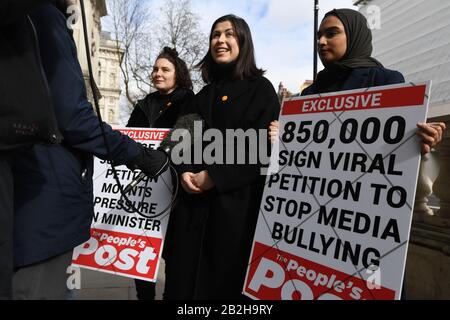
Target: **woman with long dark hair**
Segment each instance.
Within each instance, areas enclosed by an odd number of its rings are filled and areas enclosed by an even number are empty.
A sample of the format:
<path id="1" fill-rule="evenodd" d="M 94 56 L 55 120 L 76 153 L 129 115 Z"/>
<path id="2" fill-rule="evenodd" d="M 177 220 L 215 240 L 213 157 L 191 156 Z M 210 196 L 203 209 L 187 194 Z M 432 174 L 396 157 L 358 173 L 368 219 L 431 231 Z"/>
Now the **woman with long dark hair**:
<path id="1" fill-rule="evenodd" d="M 402 83 L 406 81 L 400 72 L 384 68 L 382 64 L 371 56 L 372 52 L 372 33 L 368 27 L 366 18 L 360 12 L 350 9 L 334 9 L 326 14 L 321 23 L 318 33 L 318 48 L 319 56 L 325 68 L 319 73 L 315 82 L 303 91 L 301 95 L 309 95 L 371 87 Z M 427 153 L 441 141 L 445 123 L 423 123 L 417 124 L 418 129 L 417 135 L 422 138 L 421 149 L 423 154 Z M 269 134 L 272 140 L 278 137 L 278 121 L 271 122 Z"/>
<path id="2" fill-rule="evenodd" d="M 156 91 L 147 95 L 144 99 L 139 101 L 134 108 L 127 125 L 129 127 L 164 128 L 172 128 L 183 109 L 185 109 L 190 100 L 194 95 L 192 91 L 192 83 L 189 71 L 185 63 L 178 55 L 177 51 L 168 47 L 164 47 L 162 51 L 155 60 L 152 73 L 152 82 Z"/>
<path id="3" fill-rule="evenodd" d="M 242 299 L 242 291 L 264 186 L 264 177 L 261 173 L 261 165 L 257 164 L 207 163 L 202 163 L 178 166 L 183 190 L 180 200 L 172 215 L 168 235 L 171 246 L 166 246 L 166 299 Z M 277 95 L 271 83 L 263 77 L 264 71 L 256 67 L 252 38 L 249 27 L 243 19 L 233 15 L 227 15 L 216 20 L 211 29 L 209 51 L 199 65 L 206 85 L 196 96 L 190 110 L 203 116 L 207 129 L 215 129 L 221 132 L 224 138 L 227 129 L 257 130 L 267 128 L 271 120 L 279 115 L 279 105 Z M 234 152 L 250 153 L 248 143 L 245 148 L 237 150 L 235 146 L 227 145 L 227 152 L 231 147 Z"/>
<path id="4" fill-rule="evenodd" d="M 139 101 L 134 108 L 127 125 L 129 127 L 162 128 L 172 128 L 179 116 L 187 107 L 194 95 L 192 91 L 192 83 L 189 71 L 185 63 L 178 55 L 177 51 L 168 47 L 164 47 L 162 51 L 157 57 L 153 67 L 152 75 L 152 81 L 156 91 L 147 95 L 144 99 Z M 135 280 L 137 294 L 138 300 L 155 300 L 155 284 L 141 280 Z"/>

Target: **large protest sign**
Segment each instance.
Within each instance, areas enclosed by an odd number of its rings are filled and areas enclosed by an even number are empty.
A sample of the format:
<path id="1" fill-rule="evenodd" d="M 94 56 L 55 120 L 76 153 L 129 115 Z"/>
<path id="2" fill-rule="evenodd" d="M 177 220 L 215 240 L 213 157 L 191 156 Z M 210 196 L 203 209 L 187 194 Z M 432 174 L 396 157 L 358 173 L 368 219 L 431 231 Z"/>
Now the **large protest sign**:
<path id="1" fill-rule="evenodd" d="M 155 179 L 146 178 L 135 187 L 128 195 L 131 204 L 123 198 L 115 179 L 111 165 L 106 162 L 96 158 L 94 166 L 94 208 L 95 212 L 91 230 L 91 239 L 75 249 L 73 257 L 73 265 L 93 270 L 144 280 L 155 282 L 160 261 L 164 237 L 167 227 L 172 199 L 172 182 L 169 170 Z M 141 129 L 127 128 L 118 130 L 139 142 L 155 149 L 167 135 L 169 130 Z M 131 171 L 125 166 L 120 166 L 116 168 L 119 181 L 124 187 L 140 174 L 140 170 Z M 133 207 L 139 211 L 134 212 Z"/>
<path id="2" fill-rule="evenodd" d="M 280 133 L 279 150 L 272 157 L 272 166 L 278 166 L 277 173 L 268 176 L 264 193 L 243 293 L 255 299 L 343 299 L 347 300 L 378 299 L 400 299 L 420 157 L 420 147 L 416 124 L 426 121 L 430 83 L 416 85 L 405 84 L 295 98 L 284 101 L 280 121 Z"/>

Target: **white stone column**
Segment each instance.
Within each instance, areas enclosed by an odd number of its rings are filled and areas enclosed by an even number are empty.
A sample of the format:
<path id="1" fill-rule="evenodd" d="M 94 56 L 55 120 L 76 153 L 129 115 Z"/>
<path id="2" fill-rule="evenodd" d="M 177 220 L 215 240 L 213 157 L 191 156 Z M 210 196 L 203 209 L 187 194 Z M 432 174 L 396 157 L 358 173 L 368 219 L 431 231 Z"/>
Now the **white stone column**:
<path id="1" fill-rule="evenodd" d="M 413 220 L 419 222 L 423 222 L 430 217 L 434 215 L 433 210 L 428 207 L 428 198 L 433 192 L 433 185 L 435 181 L 438 176 L 439 171 L 437 158 L 435 154 L 430 153 L 422 156 L 417 184 L 416 197 L 415 195 L 414 211 Z"/>
<path id="2" fill-rule="evenodd" d="M 440 199 L 440 208 L 433 219 L 434 220 L 433 224 L 438 225 L 444 227 L 450 227 L 450 127 L 450 121 L 446 121 L 447 129 L 444 134 L 444 138 L 438 148 L 439 154 L 440 173 L 436 181 L 433 186 L 435 195 Z"/>

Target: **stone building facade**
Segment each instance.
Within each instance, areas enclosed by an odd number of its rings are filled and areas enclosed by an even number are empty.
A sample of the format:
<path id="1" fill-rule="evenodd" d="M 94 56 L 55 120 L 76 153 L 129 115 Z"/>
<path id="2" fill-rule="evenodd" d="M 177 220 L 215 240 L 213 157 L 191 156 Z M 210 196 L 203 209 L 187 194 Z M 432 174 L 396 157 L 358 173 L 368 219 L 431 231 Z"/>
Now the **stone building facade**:
<path id="1" fill-rule="evenodd" d="M 450 2 L 443 0 L 428 1 L 424 0 L 361 0 L 355 2 L 361 12 L 368 17 L 369 25 L 373 26 L 373 56 L 381 61 L 385 67 L 402 72 L 408 82 L 418 82 L 432 80 L 432 89 L 428 117 L 428 121 L 444 121 L 450 129 L 450 45 Z M 423 157 L 419 174 L 406 270 L 406 290 L 408 299 L 450 299 L 450 130 L 446 129 L 442 143 L 433 153 Z M 430 203 L 430 197 L 433 193 L 439 200 L 433 207 Z"/>
<path id="2" fill-rule="evenodd" d="M 89 44 L 89 52 L 92 64 L 94 81 L 95 81 L 97 93 L 100 99 L 99 101 L 101 114 L 104 121 L 113 125 L 117 125 L 118 123 L 120 92 L 120 55 L 124 54 L 121 50 L 117 53 L 115 41 L 111 40 L 110 34 L 102 32 L 101 18 L 107 16 L 107 9 L 105 0 L 84 0 L 87 21 Z M 79 61 L 84 75 L 89 98 L 92 103 L 93 99 L 86 55 L 85 43 L 81 16 L 73 27 L 73 34 L 77 49 Z"/>
<path id="3" fill-rule="evenodd" d="M 98 79 L 96 75 L 98 75 L 98 67 L 100 51 L 100 36 L 102 28 L 101 27 L 101 18 L 107 15 L 107 10 L 105 0 L 84 0 L 87 22 L 88 33 L 90 45 L 90 56 L 92 63 L 94 79 L 98 84 Z M 73 27 L 73 34 L 75 42 L 77 46 L 77 50 L 79 61 L 86 79 L 89 79 L 88 67 L 87 63 L 84 37 L 82 21 L 80 16 L 77 23 Z"/>

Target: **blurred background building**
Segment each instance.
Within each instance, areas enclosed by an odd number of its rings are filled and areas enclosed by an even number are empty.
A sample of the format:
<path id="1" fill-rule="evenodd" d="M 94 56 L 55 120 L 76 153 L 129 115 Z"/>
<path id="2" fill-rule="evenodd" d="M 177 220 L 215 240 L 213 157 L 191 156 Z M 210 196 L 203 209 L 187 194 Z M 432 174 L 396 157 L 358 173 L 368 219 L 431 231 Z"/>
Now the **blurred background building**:
<path id="1" fill-rule="evenodd" d="M 124 51 L 117 42 L 111 38 L 111 34 L 108 32 L 101 32 L 100 49 L 98 67 L 98 86 L 103 98 L 100 101 L 100 109 L 102 113 L 102 118 L 109 123 L 115 125 L 119 125 L 119 105 L 121 92 L 120 85 L 120 66 L 124 52 Z"/>
<path id="2" fill-rule="evenodd" d="M 112 40 L 110 33 L 102 32 L 101 18 L 108 14 L 105 0 L 84 0 L 86 13 L 89 41 L 90 56 L 92 63 L 93 75 L 97 88 L 97 93 L 100 98 L 100 108 L 103 120 L 108 123 L 114 125 L 118 125 L 119 106 L 121 90 L 120 89 L 120 67 L 121 57 L 125 51 L 117 47 L 116 41 Z M 91 103 L 93 101 L 87 62 L 82 22 L 81 17 L 73 27 L 73 35 L 77 48 L 79 61 L 83 72 L 88 93 Z"/>

